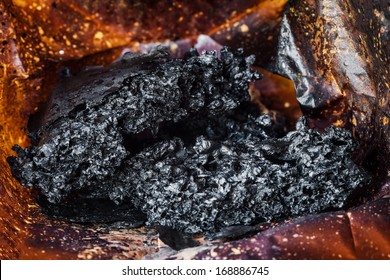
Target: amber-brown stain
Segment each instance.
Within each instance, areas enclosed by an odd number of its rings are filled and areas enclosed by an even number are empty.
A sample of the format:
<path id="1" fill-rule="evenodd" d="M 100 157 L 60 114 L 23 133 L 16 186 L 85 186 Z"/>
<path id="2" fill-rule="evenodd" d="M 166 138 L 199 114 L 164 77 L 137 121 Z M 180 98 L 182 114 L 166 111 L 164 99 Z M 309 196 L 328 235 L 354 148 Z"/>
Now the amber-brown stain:
<path id="1" fill-rule="evenodd" d="M 40 102 L 44 102 L 56 79 L 57 73 L 63 62 L 77 70 L 88 65 L 108 64 L 119 57 L 124 47 L 130 47 L 134 44 L 146 42 L 159 42 L 192 37 L 202 33 L 208 33 L 237 15 L 244 13 L 246 9 L 256 9 L 260 2 L 268 2 L 255 0 L 242 2 L 243 1 L 171 1 L 167 2 L 163 1 L 100 1 L 7 0 L 0 2 L 0 36 L 1 40 L 0 75 L 0 189 L 1 195 L 0 206 L 0 259 L 25 259 L 124 258 L 141 258 L 147 253 L 156 250 L 156 233 L 143 229 L 114 232 L 98 226 L 89 227 L 52 220 L 40 212 L 40 208 L 36 205 L 30 192 L 22 188 L 11 176 L 6 159 L 12 152 L 11 148 L 15 143 L 24 146 L 28 145 L 27 128 L 28 116 L 36 111 Z"/>
<path id="2" fill-rule="evenodd" d="M 282 15 L 288 0 L 210 1 L 149 1 L 14 0 L 5 0 L 0 3 L 0 246 L 0 259 L 138 259 L 158 250 L 157 233 L 148 229 L 116 230 L 101 226 L 90 227 L 53 220 L 41 213 L 31 192 L 21 187 L 11 176 L 6 159 L 12 152 L 12 144 L 28 145 L 27 128 L 28 116 L 37 110 L 39 103 L 44 101 L 56 79 L 59 68 L 66 64 L 78 70 L 87 65 L 109 64 L 120 55 L 124 48 L 147 42 L 162 42 L 195 37 L 202 33 L 209 35 L 220 43 L 236 47 L 245 47 L 246 51 L 258 55 L 257 63 L 265 68 L 276 53 Z M 389 156 L 389 86 L 388 19 L 383 8 L 370 5 L 371 1 L 355 0 L 311 1 L 293 1 L 284 24 L 288 23 L 295 37 L 296 59 L 303 62 L 304 72 L 300 78 L 309 76 L 309 93 L 321 99 L 320 112 L 310 111 L 314 125 L 332 122 L 340 126 L 352 126 L 352 131 L 367 143 L 384 143 L 383 154 Z M 389 199 L 387 186 L 375 202 L 347 211 L 306 218 L 269 229 L 251 238 L 206 249 L 192 258 L 365 258 L 390 258 L 389 229 Z M 274 110 L 281 110 L 291 120 L 295 120 L 301 113 L 290 81 L 264 71 L 266 79 L 253 88 L 254 96 Z M 281 249 L 280 253 L 266 250 L 274 245 Z M 279 70 L 279 74 L 289 74 Z"/>

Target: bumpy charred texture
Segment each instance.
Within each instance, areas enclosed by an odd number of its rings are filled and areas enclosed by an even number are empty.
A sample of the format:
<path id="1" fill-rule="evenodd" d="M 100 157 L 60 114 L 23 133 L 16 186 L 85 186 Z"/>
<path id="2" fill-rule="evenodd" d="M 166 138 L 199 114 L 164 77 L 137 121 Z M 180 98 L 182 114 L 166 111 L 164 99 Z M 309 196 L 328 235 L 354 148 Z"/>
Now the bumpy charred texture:
<path id="1" fill-rule="evenodd" d="M 387 1 L 337 0 L 339 1 L 291 1 L 291 7 L 284 17 L 282 23 L 276 67 L 276 72 L 286 75 L 294 81 L 297 92 L 297 97 L 305 113 L 311 116 L 318 126 L 321 122 L 331 123 L 352 128 L 354 134 L 361 140 L 366 151 L 373 147 L 379 147 L 384 158 L 388 158 L 390 153 L 389 106 L 390 85 L 389 64 L 390 51 L 389 47 L 389 37 L 390 19 Z"/>
<path id="2" fill-rule="evenodd" d="M 41 209 L 33 201 L 28 190 L 21 187 L 12 177 L 5 159 L 11 154 L 10 147 L 15 143 L 25 146 L 28 142 L 25 131 L 20 129 L 26 127 L 28 114 L 33 112 L 36 105 L 49 91 L 47 86 L 56 75 L 54 70 L 46 68 L 50 65 L 46 59 L 57 61 L 84 57 L 73 64 L 77 69 L 88 65 L 109 64 L 120 55 L 122 48 L 112 48 L 106 53 L 96 54 L 97 51 L 109 48 L 109 43 L 123 41 L 123 33 L 115 31 L 116 27 L 115 21 L 119 21 L 125 4 L 117 0 L 118 10 L 107 14 L 106 21 L 99 20 L 106 11 L 88 5 L 89 1 L 82 1 L 78 4 L 70 1 L 0 1 L 1 36 L 0 75 L 1 82 L 0 115 L 1 126 L 0 149 L 0 190 L 1 194 L 0 221 L 0 258 L 56 259 L 83 258 L 142 258 L 146 253 L 158 250 L 156 233 L 143 230 L 110 229 L 55 221 L 41 213 Z M 298 225 L 302 225 L 305 219 L 310 226 L 300 232 L 295 232 L 300 226 L 294 225 L 289 232 L 284 232 L 284 227 L 278 226 L 272 231 L 267 231 L 267 245 L 259 252 L 258 248 L 265 244 L 245 240 L 237 241 L 228 255 L 218 250 L 218 254 L 228 258 L 241 258 L 259 256 L 290 258 L 289 252 L 298 251 L 296 258 L 333 258 L 339 251 L 342 258 L 351 256 L 342 252 L 356 251 L 356 258 L 389 258 L 389 224 L 388 215 L 389 199 L 383 199 L 389 194 L 390 184 L 388 179 L 386 184 L 381 184 L 382 190 L 376 196 L 377 201 L 360 206 L 359 218 L 356 223 L 347 219 L 335 219 L 336 223 L 324 223 L 324 228 L 343 227 L 353 232 L 354 248 L 350 248 L 351 241 L 346 234 L 338 234 L 332 230 L 320 235 L 316 233 L 322 223 L 319 219 L 305 218 L 299 221 Z M 348 1 L 354 5 L 360 4 L 363 13 L 359 14 L 360 19 L 374 27 L 380 18 L 381 30 L 380 41 L 388 40 L 388 18 L 386 9 L 382 9 L 379 5 L 386 5 L 386 1 Z M 282 239 L 290 233 L 289 242 L 294 240 L 295 233 L 299 233 L 299 240 L 284 256 L 279 249 L 286 250 L 275 242 Z M 226 32 L 227 36 L 238 36 L 246 41 L 250 34 L 240 34 L 242 24 L 234 25 L 237 14 L 232 13 L 232 17 L 226 16 L 236 32 Z M 52 3 L 76 4 L 67 8 L 62 6 L 59 13 L 50 10 Z M 255 36 L 253 42 L 255 49 L 252 53 L 257 53 L 265 45 L 257 40 L 260 36 Z M 378 32 L 364 32 L 362 38 L 369 41 L 377 37 Z M 377 114 L 377 123 L 387 124 L 386 114 Z M 249 1 L 229 1 L 229 5 L 236 3 L 243 5 L 253 3 L 253 8 L 258 4 Z M 210 14 L 206 19 L 199 17 L 200 21 L 206 23 L 213 21 L 214 14 Z M 356 28 L 349 28 L 347 34 L 356 39 Z M 389 161 L 385 157 L 379 165 L 385 171 Z M 386 108 L 388 100 L 385 96 L 380 106 Z M 174 24 L 168 23 L 163 28 L 178 28 Z M 162 33 L 155 31 L 152 37 L 142 36 L 146 40 Z M 316 239 L 306 239 L 311 236 L 321 236 L 321 242 Z M 88 31 L 85 37 L 77 31 L 82 29 Z M 13 16 L 12 21 L 17 28 L 14 33 L 9 11 Z M 213 258 L 218 257 L 214 251 L 207 253 Z M 233 44 L 236 39 L 226 40 L 225 44 Z M 335 243 L 331 248 L 325 248 L 323 241 L 328 245 Z M 300 5 L 303 1 L 289 1 L 294 4 Z M 380 8 L 372 10 L 369 6 L 373 4 Z M 56 204 L 57 209 L 64 210 L 63 205 Z M 387 48 L 387 55 L 389 44 L 378 43 Z M 98 31 L 102 32 L 104 36 L 101 41 Z M 179 38 L 170 37 L 166 39 L 175 41 Z M 39 26 L 42 28 L 46 36 L 42 36 Z M 273 1 L 256 1 L 256 3 L 275 2 Z M 250 31 L 257 30 L 247 24 Z M 246 13 L 238 9 L 240 16 Z M 305 240 L 312 243 L 307 247 Z M 375 65 L 373 72 L 380 68 Z M 333 107 L 335 115 L 338 107 Z M 71 206 L 65 211 L 73 211 Z M 80 34 L 83 39 L 76 40 Z M 60 54 L 59 50 L 64 50 L 64 54 Z M 46 71 L 40 71 L 41 65 Z M 162 254 L 153 257 L 162 258 Z M 157 15 L 164 17 L 166 13 Z M 197 21 L 191 17 L 192 22 Z"/>
<path id="3" fill-rule="evenodd" d="M 302 114 L 299 104 L 296 98 L 296 94 L 294 84 L 291 80 L 279 75 L 275 74 L 257 66 L 254 69 L 262 74 L 263 78 L 250 85 L 250 90 L 251 102 L 256 105 L 261 112 L 267 114 L 272 114 L 276 113 L 280 119 L 284 118 L 283 122 L 288 122 L 288 128 L 293 129 L 297 120 Z M 222 45 L 207 35 L 201 35 L 194 39 L 186 39 L 175 41 L 171 41 L 163 43 L 152 43 L 138 44 L 128 49 L 132 52 L 146 52 L 150 51 L 155 47 L 160 45 L 166 47 L 172 57 L 179 58 L 183 57 L 186 51 L 193 46 L 200 52 L 214 50 L 220 52 Z M 249 53 L 245 49 L 243 53 Z M 272 56 L 268 56 L 269 60 Z"/>
<path id="4" fill-rule="evenodd" d="M 20 155 L 25 158 L 27 169 L 15 171 L 22 183 L 28 186 L 40 185 L 43 192 L 51 202 L 60 201 L 72 191 L 83 190 L 86 197 L 98 198 L 102 194 L 108 194 L 109 177 L 119 168 L 125 158 L 142 147 L 141 143 L 157 133 L 160 128 L 190 117 L 194 118 L 192 130 L 207 124 L 198 121 L 198 116 L 217 118 L 224 113 L 235 108 L 250 97 L 244 93 L 250 81 L 259 76 L 248 68 L 254 58 L 236 58 L 225 49 L 221 54 L 224 62 L 219 62 L 215 53 L 198 56 L 194 49 L 185 60 L 169 60 L 165 53 L 160 51 L 150 55 L 128 55 L 108 70 L 99 68 L 81 73 L 78 80 L 62 83 L 49 103 L 44 120 L 45 126 L 33 135 L 32 140 L 41 147 L 37 150 L 30 147 L 24 151 L 19 150 Z M 100 185 L 100 180 L 107 181 L 107 186 Z M 35 171 L 35 165 L 40 167 Z"/>
<path id="5" fill-rule="evenodd" d="M 279 219 L 343 207 L 352 193 L 367 182 L 367 176 L 350 158 L 354 147 L 349 133 L 337 128 L 331 128 L 323 133 L 307 128 L 301 119 L 296 130 L 278 139 L 270 117 L 250 114 L 248 83 L 260 76 L 249 69 L 255 57 L 244 58 L 238 52 L 236 56 L 223 47 L 220 61 L 215 53 L 198 54 L 193 48 L 183 59 L 169 59 L 160 49 L 147 55 L 129 54 L 108 69 L 100 68 L 83 72 L 76 78 L 67 77 L 55 92 L 45 115 L 42 128 L 32 135 L 34 146 L 23 149 L 15 147 L 19 157 L 9 159 L 14 176 L 25 186 L 37 188 L 50 203 L 80 204 L 80 200 L 98 203 L 102 200 L 113 200 L 122 208 L 140 209 L 145 213 L 149 224 L 170 227 L 189 233 L 210 232 L 227 226 Z M 81 213 L 80 220 L 85 221 L 94 216 Z M 138 219 L 138 216 L 124 215 L 123 219 Z"/>
<path id="6" fill-rule="evenodd" d="M 343 207 L 354 190 L 366 183 L 367 177 L 349 158 L 353 147 L 350 136 L 347 132 L 333 128 L 324 133 L 310 130 L 300 121 L 297 130 L 280 139 L 274 139 L 264 131 L 271 123 L 269 118 L 262 116 L 255 119 L 249 118 L 243 126 L 226 121 L 227 135 L 222 140 L 216 141 L 209 136 L 198 136 L 194 145 L 186 145 L 179 138 L 159 143 L 141 152 L 127 162 L 124 170 L 117 175 L 116 190 L 124 190 L 129 182 L 134 182 L 134 188 L 128 190 L 138 206 L 147 214 L 149 223 L 172 227 L 187 232 L 193 233 L 205 231 L 210 232 L 233 225 L 246 225 L 258 221 L 270 221 Z"/>

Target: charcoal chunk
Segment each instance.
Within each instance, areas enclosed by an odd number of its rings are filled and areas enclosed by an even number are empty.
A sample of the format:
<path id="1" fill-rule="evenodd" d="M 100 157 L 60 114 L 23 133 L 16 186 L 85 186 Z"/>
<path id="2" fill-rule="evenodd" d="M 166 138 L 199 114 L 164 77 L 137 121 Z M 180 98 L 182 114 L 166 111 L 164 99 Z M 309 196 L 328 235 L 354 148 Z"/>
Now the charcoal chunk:
<path id="1" fill-rule="evenodd" d="M 159 48 L 149 54 L 129 54 L 111 67 L 90 69 L 73 77 L 63 77 L 49 102 L 41 127 L 31 134 L 34 145 L 25 149 L 15 146 L 18 157 L 9 157 L 12 174 L 25 186 L 36 188 L 49 204 L 70 204 L 86 200 L 88 205 L 106 200 L 110 200 L 121 207 L 125 204 L 143 212 L 149 225 L 159 225 L 188 233 L 209 232 L 233 225 L 247 225 L 260 221 L 269 221 L 344 207 L 350 196 L 368 182 L 368 174 L 351 160 L 351 155 L 356 147 L 347 131 L 332 126 L 324 132 L 308 129 L 303 118 L 298 122 L 296 130 L 282 136 L 274 126 L 270 116 L 256 114 L 249 103 L 248 84 L 260 76 L 250 69 L 255 57 L 242 57 L 242 50 L 235 53 L 223 47 L 219 60 L 215 52 L 206 52 L 199 55 L 195 49 L 190 50 L 183 59 L 171 59 Z M 90 216 L 82 212 L 83 222 Z"/>
<path id="2" fill-rule="evenodd" d="M 233 129 L 227 133 L 226 139 L 215 141 L 205 136 L 198 136 L 194 145 L 187 146 L 178 138 L 160 142 L 144 150 L 128 160 L 124 168 L 117 178 L 117 190 L 126 189 L 130 191 L 130 196 L 136 198 L 132 201 L 147 214 L 149 223 L 177 228 L 187 232 L 213 231 L 218 228 L 241 224 L 249 224 L 255 221 L 271 221 L 277 219 L 321 212 L 327 209 L 337 209 L 343 207 L 348 197 L 367 180 L 365 173 L 351 159 L 351 153 L 354 147 L 350 134 L 346 131 L 339 128 L 331 127 L 323 133 L 304 126 L 304 118 L 297 123 L 297 130 L 291 132 L 282 138 L 263 137 L 250 131 L 259 120 L 250 118 L 244 126 L 230 124 Z M 125 188 L 128 181 L 134 183 L 134 188 Z M 260 132 L 263 128 L 259 125 L 256 130 Z"/>

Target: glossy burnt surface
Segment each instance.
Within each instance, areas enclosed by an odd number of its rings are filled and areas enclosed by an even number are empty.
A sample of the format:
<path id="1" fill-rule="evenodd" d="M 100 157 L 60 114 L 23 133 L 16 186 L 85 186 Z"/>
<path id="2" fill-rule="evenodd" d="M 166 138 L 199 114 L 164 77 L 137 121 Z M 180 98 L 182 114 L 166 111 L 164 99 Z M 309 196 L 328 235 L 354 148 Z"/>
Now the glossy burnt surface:
<path id="1" fill-rule="evenodd" d="M 11 154 L 10 147 L 16 143 L 23 147 L 29 144 L 26 132 L 28 116 L 37 110 L 39 102 L 44 101 L 51 90 L 57 76 L 56 71 L 61 67 L 59 61 L 78 58 L 82 59 L 70 63 L 74 70 L 89 65 L 108 64 L 120 56 L 123 47 L 132 47 L 136 44 L 153 40 L 157 41 L 170 39 L 185 38 L 211 29 L 250 8 L 256 8 L 261 1 L 246 1 L 244 5 L 239 1 L 229 1 L 229 5 L 219 5 L 214 9 L 215 4 L 200 5 L 196 2 L 187 3 L 176 1 L 169 8 L 164 1 L 159 4 L 141 1 L 119 2 L 102 1 L 97 5 L 90 1 L 4 1 L 0 3 L 1 37 L 0 105 L 1 139 L 1 173 L 1 215 L 0 258 L 43 258 L 48 259 L 85 257 L 76 253 L 85 250 L 94 249 L 100 234 L 95 228 L 53 221 L 42 214 L 29 191 L 21 188 L 13 179 L 4 159 Z M 116 233 L 107 239 L 110 244 L 119 249 L 109 251 L 105 257 L 125 256 L 128 248 L 115 243 L 124 236 Z M 105 252 L 98 248 L 89 257 L 98 258 Z M 138 258 L 142 257 L 145 252 L 144 245 L 140 244 Z M 78 243 L 80 236 L 84 236 L 90 242 Z M 159 17 L 163 14 L 171 17 L 169 20 Z M 50 230 L 52 223 L 56 224 L 57 230 Z M 130 16 L 141 21 L 128 21 Z M 127 236 L 132 232 L 124 231 Z M 172 24 L 172 19 L 179 24 Z M 137 11 L 142 7 L 142 13 Z"/>
<path id="2" fill-rule="evenodd" d="M 159 48 L 147 54 L 128 54 L 110 67 L 86 70 L 74 78 L 68 73 L 56 87 L 51 97 L 40 128 L 31 134 L 33 145 L 22 149 L 18 146 L 14 147 L 19 157 L 9 157 L 12 173 L 25 187 L 36 188 L 49 205 L 49 210 L 56 210 L 56 217 L 66 205 L 75 205 L 73 213 L 62 213 L 62 217 L 77 221 L 94 222 L 124 221 L 128 227 L 140 226 L 145 219 L 152 226 L 161 225 L 188 233 L 214 233 L 224 227 L 235 225 L 249 225 L 256 221 L 272 221 L 344 207 L 352 194 L 368 185 L 369 175 L 352 161 L 352 153 L 357 147 L 347 131 L 333 127 L 321 132 L 307 128 L 304 119 L 298 121 L 296 129 L 285 136 L 278 135 L 277 128 L 270 116 L 258 114 L 249 103 L 248 83 L 261 77 L 249 69 L 255 57 L 243 57 L 240 51 L 234 53 L 223 47 L 218 60 L 217 52 L 205 52 L 199 55 L 195 49 L 188 50 L 183 59 L 172 59 Z M 112 200 L 111 206 L 112 210 L 105 200 Z M 99 215 L 94 208 L 103 210 Z"/>
<path id="3" fill-rule="evenodd" d="M 137 24 L 131 23 L 121 30 L 121 14 L 112 11 L 130 11 L 122 8 L 137 2 L 119 2 L 117 9 L 114 5 L 94 5 L 88 1 L 40 1 L 7 0 L 0 3 L 1 34 L 0 107 L 1 140 L 0 181 L 1 202 L 0 209 L 0 258 L 42 258 L 47 259 L 64 258 L 141 258 L 147 253 L 152 257 L 162 258 L 167 255 L 164 246 L 157 242 L 157 233 L 153 231 L 119 229 L 101 228 L 57 221 L 44 216 L 28 190 L 24 189 L 13 179 L 6 163 L 6 157 L 12 155 L 11 146 L 16 143 L 24 147 L 29 144 L 26 134 L 28 115 L 35 111 L 39 102 L 45 100 L 57 76 L 56 72 L 61 66 L 61 61 L 77 59 L 69 62 L 76 70 L 88 65 L 109 64 L 121 55 L 123 47 L 133 47 L 152 40 L 169 40 L 177 42 L 183 39 L 193 42 L 194 38 L 187 38 L 188 31 L 181 34 L 175 31 L 181 17 L 174 16 L 174 23 L 161 20 L 160 30 L 172 30 L 166 33 L 142 28 L 140 37 L 127 35 L 132 34 Z M 350 87 L 348 83 L 340 83 L 343 90 L 354 96 L 347 104 L 358 104 L 354 107 L 342 102 L 332 102 L 317 114 L 315 110 L 306 110 L 305 114 L 316 120 L 313 125 L 318 126 L 332 122 L 339 125 L 350 124 L 348 128 L 362 138 L 375 139 L 370 144 L 381 147 L 379 154 L 388 155 L 383 140 L 389 139 L 388 104 L 388 64 L 385 59 L 389 56 L 388 31 L 389 16 L 386 1 L 357 1 L 291 1 L 305 19 L 294 31 L 301 34 L 318 19 L 305 16 L 306 11 L 322 14 L 326 24 L 337 22 L 346 33 L 349 40 L 369 45 L 367 55 L 362 60 L 367 59 L 373 70 L 369 70 L 370 86 L 359 83 L 364 89 L 372 87 L 379 89 L 375 98 L 368 97 L 375 102 L 364 102 L 367 98 L 356 93 L 363 92 L 356 86 Z M 283 6 L 287 1 L 230 1 L 226 6 L 206 11 L 207 18 L 202 16 L 182 18 L 190 26 L 189 33 L 203 32 L 203 27 L 193 28 L 195 23 L 213 28 L 207 34 L 227 34 L 218 37 L 224 45 L 245 46 L 252 53 L 275 53 L 276 47 L 273 40 L 278 37 L 278 25 L 273 25 L 281 16 Z M 349 223 L 349 219 L 339 219 L 340 224 L 352 229 L 354 237 L 360 236 L 361 241 L 353 243 L 353 250 L 359 253 L 356 258 L 389 258 L 388 212 L 389 200 L 384 198 L 390 193 L 388 178 L 387 182 L 375 181 L 375 189 L 382 189 L 374 197 L 380 201 L 382 212 L 378 215 L 372 203 L 363 202 L 359 224 Z M 333 252 L 329 254 L 324 244 L 331 244 L 337 237 L 336 231 L 330 231 L 318 242 L 313 242 L 309 248 L 298 243 L 294 250 L 302 250 L 302 258 L 314 256 L 307 251 L 316 251 L 315 258 L 330 258 L 338 249 L 332 247 Z M 334 46 L 334 41 L 327 39 L 334 29 L 319 28 L 314 34 L 308 29 L 308 37 L 315 37 L 320 44 Z M 179 13 L 188 14 L 214 5 L 211 3 L 200 8 L 193 2 L 184 3 Z M 306 217 L 313 226 L 303 233 L 303 239 L 316 235 L 320 228 L 319 220 Z M 324 16 L 335 9 L 319 11 L 317 3 L 345 9 L 335 17 Z M 375 166 L 378 172 L 387 174 L 389 161 L 386 155 Z M 139 26 L 155 26 L 155 19 L 167 14 L 164 9 L 152 14 L 152 23 L 140 21 Z M 331 72 L 336 76 L 345 77 L 345 68 L 330 63 Z M 306 37 L 297 37 L 303 44 L 303 49 L 313 45 Z M 339 243 L 342 248 L 352 246 L 348 238 L 342 238 Z M 306 63 L 306 71 L 315 73 L 317 68 L 313 63 Z M 255 245 L 243 247 L 242 252 L 258 247 L 265 252 L 261 244 L 253 243 Z M 356 106 L 368 112 L 367 118 L 357 113 Z M 258 55 L 260 59 L 266 58 L 265 62 L 258 61 L 263 67 L 271 57 Z M 265 45 L 263 32 L 272 34 Z M 229 15 L 214 12 L 222 10 L 232 11 Z M 316 79 L 311 79 L 309 86 L 317 86 Z M 149 6 L 155 8 L 153 4 L 142 1 L 144 7 Z M 268 255 L 271 259 L 277 252 L 270 250 Z M 344 49 L 332 48 L 336 55 Z M 346 258 L 350 254 L 340 254 L 340 258 Z M 279 232 L 270 232 L 270 239 Z M 270 89 L 271 81 L 262 91 Z M 310 51 L 304 51 L 309 57 L 313 57 Z M 279 69 L 279 74 L 287 74 L 283 69 Z M 283 98 L 279 104 L 282 108 L 285 103 Z M 251 36 L 254 29 L 259 36 Z M 376 254 L 371 254 L 372 247 L 376 250 Z M 373 120 L 374 125 L 364 125 Z M 380 113 L 371 115 L 372 110 Z M 178 30 L 187 30 L 187 26 Z M 288 254 L 283 258 L 292 258 Z M 337 122 L 340 114 L 342 120 Z M 377 63 L 381 59 L 385 63 Z M 282 226 L 280 232 L 284 235 Z"/>
<path id="4" fill-rule="evenodd" d="M 201 259 L 205 260 L 246 259 L 388 259 L 390 255 L 390 245 L 388 234 L 390 227 L 390 219 L 389 196 L 352 209 L 347 212 L 342 211 L 327 213 L 295 219 L 276 225 L 256 235 L 236 241 L 218 245 L 201 246 L 196 249 L 185 249 L 174 255 L 167 256 L 168 259 Z"/>
<path id="5" fill-rule="evenodd" d="M 390 107 L 389 103 L 390 85 L 389 61 L 390 57 L 389 40 L 389 10 L 387 1 L 360 1 L 338 0 L 336 1 L 293 1 L 282 21 L 275 71 L 288 77 L 294 81 L 297 93 L 297 98 L 305 114 L 311 115 L 315 125 L 334 123 L 340 126 L 350 127 L 356 137 L 360 139 L 363 144 L 366 153 L 379 147 L 384 159 L 389 157 L 390 152 L 389 131 L 389 117 Z"/>

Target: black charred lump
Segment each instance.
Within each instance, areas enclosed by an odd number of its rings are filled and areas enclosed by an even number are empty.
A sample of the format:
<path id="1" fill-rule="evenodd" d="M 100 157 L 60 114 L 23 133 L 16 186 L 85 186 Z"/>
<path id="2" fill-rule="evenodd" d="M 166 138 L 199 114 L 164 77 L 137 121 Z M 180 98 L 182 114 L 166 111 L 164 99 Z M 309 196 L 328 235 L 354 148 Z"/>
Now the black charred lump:
<path id="1" fill-rule="evenodd" d="M 260 221 L 268 221 L 343 207 L 355 190 L 367 183 L 368 175 L 352 161 L 351 154 L 356 147 L 347 131 L 332 127 L 323 132 L 309 129 L 302 118 L 298 123 L 297 129 L 282 137 L 276 133 L 270 116 L 253 113 L 249 104 L 248 83 L 260 77 L 250 69 L 254 57 L 242 58 L 242 52 L 233 53 L 224 47 L 219 60 L 215 52 L 198 54 L 196 50 L 190 50 L 183 59 L 172 59 L 159 48 L 148 54 L 129 54 L 109 68 L 96 68 L 87 70 L 74 77 L 65 77 L 60 81 L 49 102 L 40 128 L 31 134 L 34 146 L 23 149 L 15 145 L 18 156 L 9 158 L 12 174 L 25 186 L 37 189 L 46 206 L 59 212 L 58 205 L 74 205 L 69 212 L 77 216 L 77 205 L 89 205 L 79 209 L 99 208 L 101 201 L 109 201 L 121 209 L 132 208 L 142 211 L 148 224 L 165 226 L 189 233 L 210 232 L 232 225 L 246 225 Z M 80 212 L 83 222 L 92 216 Z M 131 219 L 130 215 L 123 215 L 121 219 Z"/>

